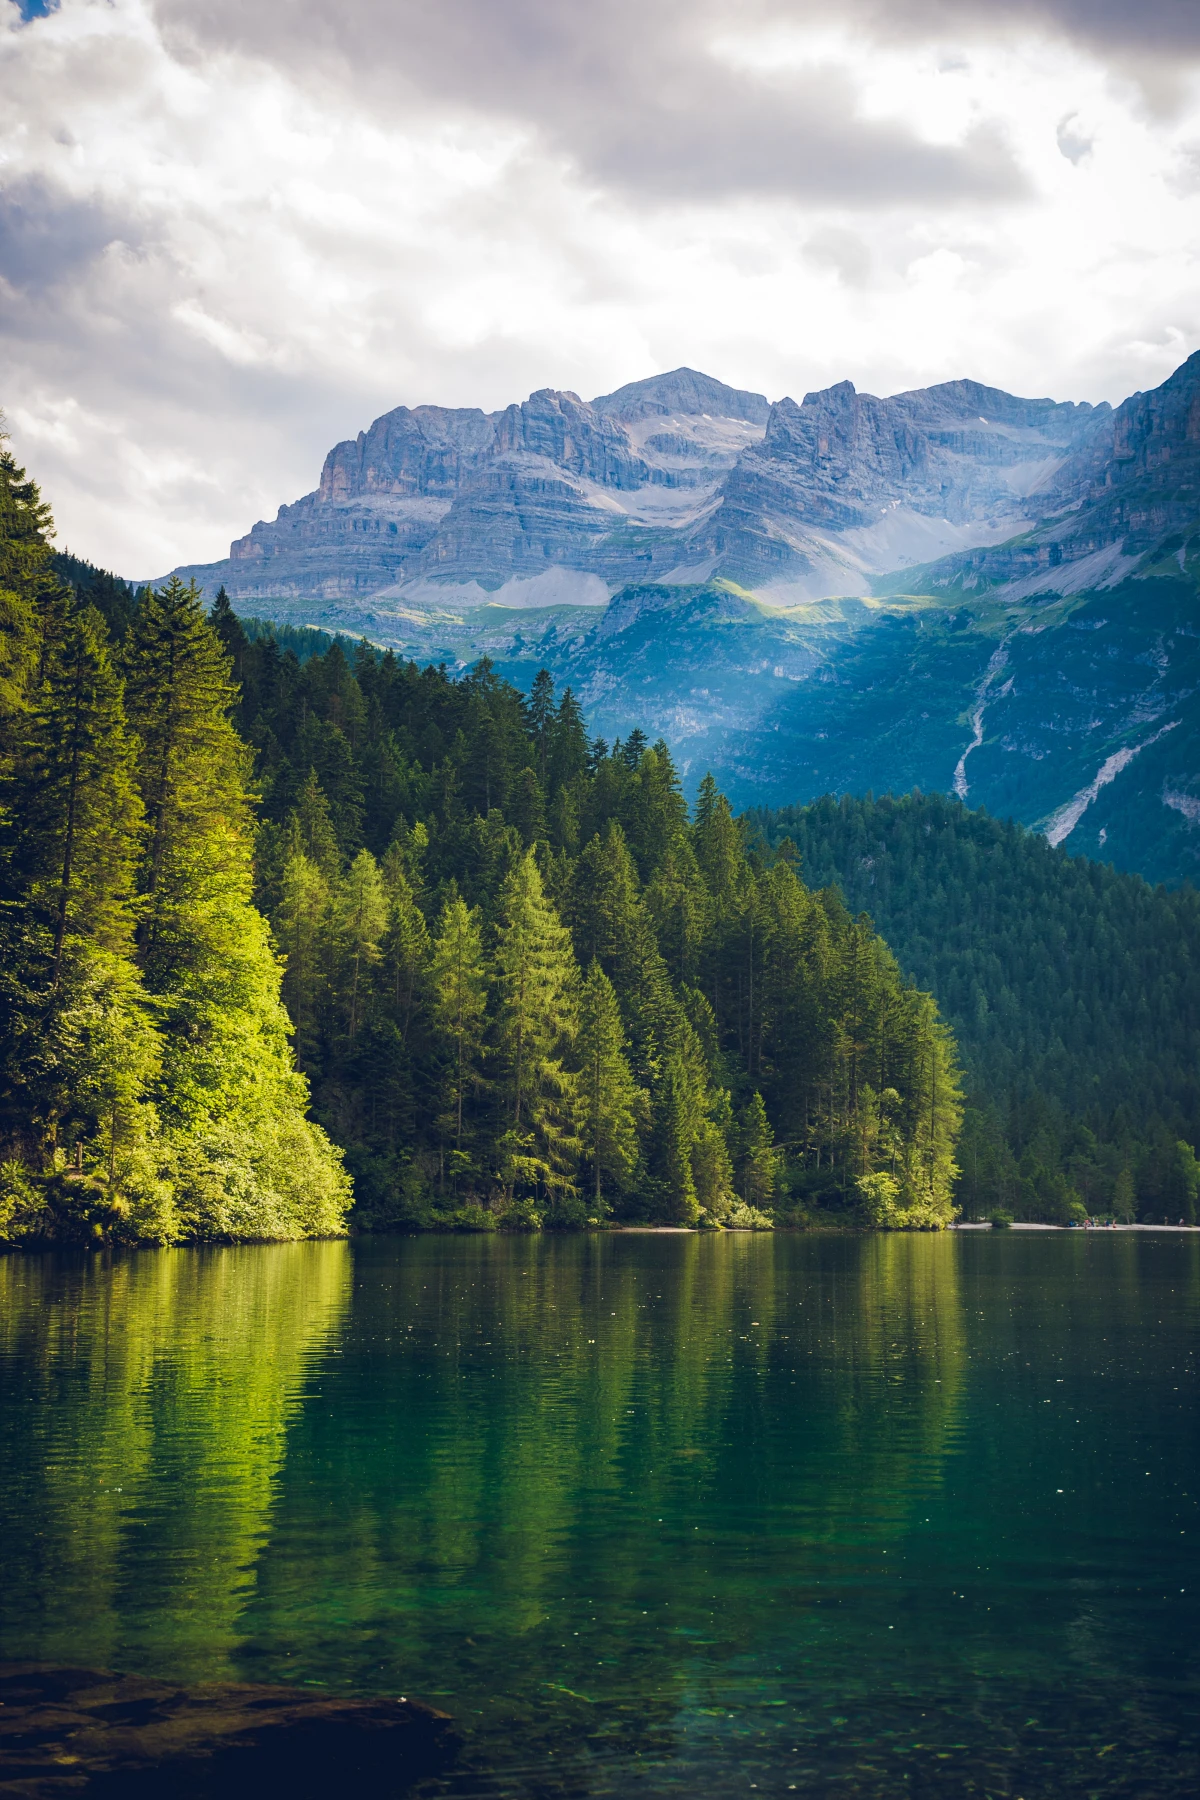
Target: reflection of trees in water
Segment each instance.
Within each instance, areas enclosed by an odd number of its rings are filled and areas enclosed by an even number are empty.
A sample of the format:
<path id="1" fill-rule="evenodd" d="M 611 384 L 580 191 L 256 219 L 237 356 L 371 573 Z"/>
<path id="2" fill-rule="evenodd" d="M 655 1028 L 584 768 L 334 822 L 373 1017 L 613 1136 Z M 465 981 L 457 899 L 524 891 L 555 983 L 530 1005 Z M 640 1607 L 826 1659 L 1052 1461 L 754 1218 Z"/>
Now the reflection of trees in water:
<path id="1" fill-rule="evenodd" d="M 762 1234 L 720 1238 L 442 1239 L 142 1253 L 111 1265 L 17 1258 L 2 1264 L 4 1349 L 24 1371 L 22 1399 L 8 1414 L 24 1485 L 4 1530 L 2 1613 L 9 1650 L 189 1674 L 243 1672 L 539 1697 L 570 1708 L 577 1693 L 632 1704 L 641 1726 L 668 1716 L 704 1664 L 745 1650 L 812 1605 L 830 1555 L 897 1536 L 939 1472 L 955 1422 L 962 1358 L 954 1247 L 942 1239 L 901 1236 L 817 1241 Z M 303 1402 L 297 1386 L 337 1333 L 339 1355 Z"/>
<path id="2" fill-rule="evenodd" d="M 805 1604 L 836 1540 L 888 1542 L 935 1481 L 957 1417 L 963 1354 L 952 1243 L 904 1236 L 822 1241 L 749 1234 L 727 1238 L 414 1241 L 399 1256 L 371 1245 L 357 1254 L 355 1312 L 345 1356 L 371 1370 L 371 1425 L 340 1407 L 309 1411 L 291 1439 L 275 1537 L 246 1622 L 269 1666 L 286 1645 L 318 1644 L 308 1674 L 332 1656 L 344 1679 L 430 1676 L 454 1692 L 535 1690 L 549 1681 L 593 1697 L 635 1687 L 640 1704 L 675 1691 L 684 1666 L 758 1643 L 779 1609 Z M 337 1534 L 321 1531 L 320 1519 L 337 1508 Z M 346 1628 L 331 1642 L 330 1618 Z"/>
<path id="3" fill-rule="evenodd" d="M 121 1259 L 30 1257 L 0 1259 L 0 1357 L 14 1374 L 3 1413 L 6 1477 L 0 1528 L 0 1612 L 6 1653 L 217 1677 L 227 1674 L 239 1637 L 238 1616 L 252 1591 L 299 1381 L 342 1315 L 349 1292 L 350 1255 L 343 1242 L 142 1252 Z"/>

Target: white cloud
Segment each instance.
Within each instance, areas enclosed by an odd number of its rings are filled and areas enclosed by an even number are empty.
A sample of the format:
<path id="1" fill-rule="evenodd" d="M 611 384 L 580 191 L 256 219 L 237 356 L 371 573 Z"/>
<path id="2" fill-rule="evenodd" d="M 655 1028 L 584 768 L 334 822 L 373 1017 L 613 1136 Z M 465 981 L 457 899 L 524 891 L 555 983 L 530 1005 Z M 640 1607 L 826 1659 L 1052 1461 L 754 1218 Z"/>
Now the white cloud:
<path id="1" fill-rule="evenodd" d="M 1200 340 L 1200 92 L 1185 58 L 1174 70 L 1171 108 L 1148 106 L 1114 48 L 1024 17 L 1019 31 L 978 11 L 957 37 L 942 17 L 905 35 L 809 8 L 783 30 L 768 9 L 662 1 L 642 62 L 621 44 L 631 0 L 600 0 L 590 47 L 531 0 L 489 0 L 470 56 L 416 31 L 369 34 L 363 4 L 304 11 L 281 0 L 225 12 L 142 0 L 72 0 L 28 24 L 0 0 L 0 394 L 18 450 L 41 480 L 71 548 L 135 576 L 224 554 L 230 538 L 314 484 L 325 449 L 400 401 L 498 406 L 546 384 L 590 394 L 683 362 L 777 398 L 844 378 L 881 393 L 965 374 L 1020 392 L 1108 400 L 1161 380 Z M 411 25 L 440 11 L 393 5 L 378 17 Z"/>

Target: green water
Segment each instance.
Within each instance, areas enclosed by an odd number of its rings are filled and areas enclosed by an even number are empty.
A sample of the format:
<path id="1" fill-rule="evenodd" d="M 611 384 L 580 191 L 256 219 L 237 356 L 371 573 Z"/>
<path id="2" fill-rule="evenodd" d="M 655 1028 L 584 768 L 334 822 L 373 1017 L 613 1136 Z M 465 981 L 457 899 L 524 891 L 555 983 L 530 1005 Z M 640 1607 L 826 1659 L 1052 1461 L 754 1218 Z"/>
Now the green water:
<path id="1" fill-rule="evenodd" d="M 237 1677 L 417 1694 L 455 1714 L 467 1739 L 457 1768 L 427 1793 L 501 1796 L 727 1794 L 1177 1796 L 1200 1788 L 1200 1463 L 1196 1378 L 1200 1242 L 1190 1237 L 1012 1234 L 841 1239 L 784 1235 L 441 1238 L 0 1260 L 0 1654 L 199 1678 Z"/>

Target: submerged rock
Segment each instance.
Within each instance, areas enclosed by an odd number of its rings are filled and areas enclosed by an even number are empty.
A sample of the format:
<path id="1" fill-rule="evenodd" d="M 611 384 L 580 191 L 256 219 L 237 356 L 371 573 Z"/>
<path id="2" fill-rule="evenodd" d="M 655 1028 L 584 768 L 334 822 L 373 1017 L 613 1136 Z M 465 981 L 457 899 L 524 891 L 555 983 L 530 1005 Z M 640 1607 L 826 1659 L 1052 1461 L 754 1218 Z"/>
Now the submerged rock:
<path id="1" fill-rule="evenodd" d="M 169 1795 L 172 1800 L 239 1800 L 239 1796 L 286 1794 L 289 1800 L 336 1793 L 383 1798 L 404 1793 L 415 1781 L 449 1765 L 459 1742 L 446 1715 L 416 1700 L 252 1684 L 187 1686 L 136 1676 L 32 1664 L 0 1665 L 0 1795 L 32 1800 L 78 1794 L 93 1800 L 142 1800 Z"/>

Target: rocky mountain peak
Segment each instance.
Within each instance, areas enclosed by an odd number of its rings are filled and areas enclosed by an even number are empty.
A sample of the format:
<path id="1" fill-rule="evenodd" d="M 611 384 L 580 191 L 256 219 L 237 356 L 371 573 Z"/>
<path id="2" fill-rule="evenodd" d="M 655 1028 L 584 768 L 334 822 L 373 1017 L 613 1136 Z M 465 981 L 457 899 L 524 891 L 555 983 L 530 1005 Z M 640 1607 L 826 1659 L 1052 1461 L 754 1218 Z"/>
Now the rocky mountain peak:
<path id="1" fill-rule="evenodd" d="M 591 403 L 595 409 L 631 424 L 646 418 L 671 416 L 702 417 L 742 420 L 761 426 L 766 425 L 771 405 L 764 396 L 750 391 L 734 389 L 698 371 L 682 367 L 675 370 L 628 384 L 608 395 L 598 397 Z"/>
<path id="2" fill-rule="evenodd" d="M 365 494 L 424 495 L 452 496 L 467 476 L 491 450 L 494 436 L 493 419 L 476 408 L 455 409 L 424 405 L 412 409 L 402 405 L 376 419 L 368 431 L 336 445 L 326 457 L 316 497 L 323 502 L 344 502 Z"/>
<path id="3" fill-rule="evenodd" d="M 223 580 L 235 598 L 408 594 L 467 607 L 503 587 L 507 604 L 545 605 L 547 594 L 595 603 L 624 584 L 691 585 L 717 574 L 786 604 L 829 595 L 863 594 L 879 576 L 958 557 L 947 581 L 1041 580 L 1060 566 L 1108 558 L 1115 573 L 1200 515 L 1200 360 L 1197 354 L 1154 393 L 1134 395 L 1118 409 L 1016 396 L 967 378 L 879 398 L 846 381 L 774 403 L 684 366 L 587 401 L 573 391 L 542 388 L 498 412 L 433 406 L 397 407 L 329 452 L 318 488 L 231 546 L 229 563 L 198 572 L 208 587 Z"/>

